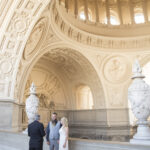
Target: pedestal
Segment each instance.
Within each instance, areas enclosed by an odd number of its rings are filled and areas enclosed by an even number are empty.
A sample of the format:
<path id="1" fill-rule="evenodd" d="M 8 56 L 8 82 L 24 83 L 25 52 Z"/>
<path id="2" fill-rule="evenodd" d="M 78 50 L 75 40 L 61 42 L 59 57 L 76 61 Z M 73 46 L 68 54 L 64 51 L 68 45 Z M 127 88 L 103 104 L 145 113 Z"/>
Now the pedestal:
<path id="1" fill-rule="evenodd" d="M 150 129 L 148 125 L 149 124 L 144 124 L 146 125 L 139 125 L 137 129 L 137 133 L 132 137 L 134 138 L 130 140 L 130 143 L 134 144 L 143 145 L 150 145 Z"/>
<path id="2" fill-rule="evenodd" d="M 130 142 L 131 144 L 142 145 L 149 145 L 150 147 L 150 140 L 141 140 L 135 139 L 131 139 Z"/>

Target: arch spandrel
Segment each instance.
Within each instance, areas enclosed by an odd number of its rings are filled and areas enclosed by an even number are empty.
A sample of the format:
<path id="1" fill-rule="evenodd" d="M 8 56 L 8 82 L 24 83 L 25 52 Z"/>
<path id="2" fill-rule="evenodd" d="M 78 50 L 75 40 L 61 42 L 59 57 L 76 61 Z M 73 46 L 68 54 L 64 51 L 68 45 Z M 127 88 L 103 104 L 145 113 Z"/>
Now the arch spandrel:
<path id="1" fill-rule="evenodd" d="M 14 93 L 15 77 L 18 69 L 18 65 L 24 48 L 29 35 L 32 30 L 34 25 L 44 9 L 46 8 L 50 1 L 49 0 L 31 1 L 27 0 L 23 1 L 21 0 L 19 1 L 13 1 L 10 5 L 10 1 L 5 1 L 6 3 L 3 2 L 1 6 L 3 7 L 3 14 L 1 14 L 0 18 L 3 22 L 0 27 L 1 34 L 0 37 L 0 53 L 1 53 L 0 57 L 8 61 L 6 63 L 5 61 L 5 66 L 8 66 L 9 69 L 5 70 L 3 68 L 4 68 L 4 62 L 2 62 L 0 68 L 2 68 L 2 70 L 4 70 L 1 74 L 1 81 L 3 81 L 1 85 L 3 86 L 1 95 L 3 93 L 8 93 L 4 95 L 1 96 L 3 97 L 10 98 L 14 99 Z M 7 84 L 9 85 L 9 89 L 5 88 Z M 5 19 L 4 20 L 3 15 L 5 15 Z M 7 77 L 7 83 L 5 81 Z"/>

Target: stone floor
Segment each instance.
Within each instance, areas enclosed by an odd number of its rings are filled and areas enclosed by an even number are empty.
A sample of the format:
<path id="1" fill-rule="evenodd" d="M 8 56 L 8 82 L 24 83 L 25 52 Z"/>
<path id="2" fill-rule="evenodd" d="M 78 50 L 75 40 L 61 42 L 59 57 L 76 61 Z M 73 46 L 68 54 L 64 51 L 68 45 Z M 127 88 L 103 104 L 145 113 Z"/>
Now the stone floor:
<path id="1" fill-rule="evenodd" d="M 125 142 L 114 142 L 106 141 L 94 140 L 80 139 L 76 138 L 72 138 L 69 140 L 69 144 L 70 150 L 150 150 L 150 146 L 134 145 L 129 144 L 131 143 Z M 0 150 L 28 150 L 28 143 L 29 139 L 28 136 L 21 133 L 16 133 L 4 132 L 0 132 Z M 44 149 L 42 150 L 49 150 L 49 148 L 45 141 L 44 143 Z"/>
<path id="2" fill-rule="evenodd" d="M 19 149 L 15 148 L 3 145 L 0 145 L 0 150 L 21 150 Z"/>

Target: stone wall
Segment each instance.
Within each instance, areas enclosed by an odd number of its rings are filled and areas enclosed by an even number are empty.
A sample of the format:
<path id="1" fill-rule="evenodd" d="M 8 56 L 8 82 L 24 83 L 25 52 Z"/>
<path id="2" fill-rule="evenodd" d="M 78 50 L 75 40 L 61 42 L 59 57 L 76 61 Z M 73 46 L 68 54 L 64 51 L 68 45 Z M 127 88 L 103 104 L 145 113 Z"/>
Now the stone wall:
<path id="1" fill-rule="evenodd" d="M 41 116 L 41 122 L 43 122 L 45 127 L 46 127 L 51 117 L 52 112 L 54 112 L 54 111 L 58 113 L 58 119 L 60 120 L 64 116 L 68 118 L 70 130 L 69 132 L 71 137 L 75 137 L 85 139 L 95 139 L 113 141 L 128 141 L 135 131 L 135 129 L 134 128 L 130 126 L 129 119 L 128 109 L 111 109 L 81 110 L 53 110 L 41 108 L 39 109 L 39 113 Z M 23 120 L 23 121 L 20 125 L 20 130 L 24 130 L 27 126 L 27 118 L 23 108 L 22 110 L 24 114 L 19 120 Z M 107 114 L 108 116 L 110 112 L 112 120 L 107 120 Z"/>

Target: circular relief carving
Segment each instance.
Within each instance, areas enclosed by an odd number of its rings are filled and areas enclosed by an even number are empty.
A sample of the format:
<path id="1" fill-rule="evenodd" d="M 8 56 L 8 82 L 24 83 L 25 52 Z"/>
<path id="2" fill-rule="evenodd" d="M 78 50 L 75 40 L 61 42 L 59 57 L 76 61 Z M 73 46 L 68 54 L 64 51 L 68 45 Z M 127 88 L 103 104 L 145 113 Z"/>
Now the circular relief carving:
<path id="1" fill-rule="evenodd" d="M 14 24 L 14 29 L 18 32 L 23 32 L 26 28 L 26 24 L 25 20 L 21 19 L 17 19 Z"/>
<path id="2" fill-rule="evenodd" d="M 115 83 L 119 83 L 125 81 L 129 74 L 129 70 L 128 72 L 129 67 L 126 62 L 127 60 L 126 61 L 125 57 L 121 56 L 114 56 L 114 57 L 107 59 L 106 62 L 103 67 L 104 75 L 104 76 L 106 79 L 107 80 L 110 82 Z"/>
<path id="3" fill-rule="evenodd" d="M 35 56 L 35 54 L 40 47 L 40 46 L 44 39 L 45 35 L 47 31 L 46 28 L 48 23 L 47 18 L 41 18 L 37 23 L 33 29 L 33 30 L 27 42 L 26 46 L 24 50 L 24 59 L 30 59 L 34 54 Z"/>
<path id="4" fill-rule="evenodd" d="M 0 63 L 0 68 L 3 74 L 4 73 L 5 74 L 10 72 L 12 68 L 12 64 L 11 63 L 7 61 L 4 61 Z"/>

